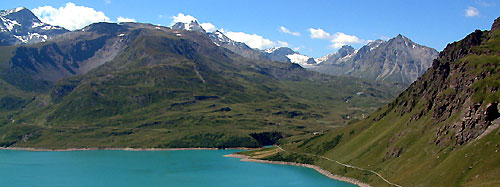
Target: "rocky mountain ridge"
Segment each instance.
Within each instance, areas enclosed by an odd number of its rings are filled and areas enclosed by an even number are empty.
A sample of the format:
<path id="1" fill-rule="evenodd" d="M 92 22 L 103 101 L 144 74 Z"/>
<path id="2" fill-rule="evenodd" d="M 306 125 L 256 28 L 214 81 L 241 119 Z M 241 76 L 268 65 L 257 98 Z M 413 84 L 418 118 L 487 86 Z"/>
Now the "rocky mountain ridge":
<path id="1" fill-rule="evenodd" d="M 438 52 L 434 49 L 416 44 L 405 36 L 399 35 L 387 41 L 377 40 L 369 43 L 358 50 L 354 50 L 348 47 L 342 48 L 338 52 L 322 58 L 322 62 L 312 68 L 312 70 L 333 75 L 342 76 L 351 76 L 374 80 L 394 82 L 404 83 L 408 84 L 413 82 L 427 70 L 431 66 L 432 62 L 437 56 Z"/>

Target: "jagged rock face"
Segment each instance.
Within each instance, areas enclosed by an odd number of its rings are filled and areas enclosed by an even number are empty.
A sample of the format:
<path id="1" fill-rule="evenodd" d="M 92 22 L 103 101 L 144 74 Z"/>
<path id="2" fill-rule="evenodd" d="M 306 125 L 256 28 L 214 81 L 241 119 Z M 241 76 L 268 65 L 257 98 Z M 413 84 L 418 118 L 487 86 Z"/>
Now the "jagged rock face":
<path id="1" fill-rule="evenodd" d="M 500 116 L 498 110 L 498 102 L 494 99 L 483 98 L 479 92 L 490 93 L 498 93 L 498 86 L 487 81 L 496 82 L 495 78 L 500 73 L 497 68 L 487 67 L 494 65 L 495 61 L 488 64 L 481 64 L 481 66 L 474 66 L 480 61 L 487 56 L 498 56 L 498 51 L 492 51 L 484 46 L 492 40 L 499 40 L 499 36 L 498 31 L 488 32 L 476 30 L 461 41 L 450 44 L 445 49 L 434 62 L 432 68 L 415 82 L 392 103 L 389 108 L 395 108 L 398 113 L 402 115 L 414 111 L 418 102 L 423 102 L 424 107 L 420 109 L 409 119 L 408 124 L 419 119 L 426 114 L 432 116 L 432 123 L 437 124 L 445 121 L 454 116 L 458 115 L 459 119 L 455 122 L 446 124 L 438 129 L 435 135 L 434 143 L 439 146 L 459 146 L 467 143 L 477 138 Z"/>
<path id="2" fill-rule="evenodd" d="M 21 7 L 22 8 L 18 8 L 10 10 L 0 10 L 0 45 L 13 45 L 31 43 L 43 42 L 57 35 L 65 33 L 69 31 L 61 27 L 55 26 L 50 25 L 42 22 L 29 10 Z"/>
<path id="3" fill-rule="evenodd" d="M 329 74 L 341 76 L 351 76 L 368 79 L 391 82 L 410 83 L 414 81 L 428 69 L 432 65 L 432 60 L 436 58 L 438 53 L 435 49 L 430 48 L 416 44 L 409 39 L 399 34 L 398 36 L 386 42 L 379 40 L 374 41 L 364 46 L 357 51 L 347 48 L 335 55 L 333 55 L 318 66 L 313 68 L 313 70 Z"/>
<path id="4" fill-rule="evenodd" d="M 496 19 L 493 24 L 491 30 L 491 32 L 494 32 L 498 30 L 499 28 L 500 30 L 500 17 Z"/>

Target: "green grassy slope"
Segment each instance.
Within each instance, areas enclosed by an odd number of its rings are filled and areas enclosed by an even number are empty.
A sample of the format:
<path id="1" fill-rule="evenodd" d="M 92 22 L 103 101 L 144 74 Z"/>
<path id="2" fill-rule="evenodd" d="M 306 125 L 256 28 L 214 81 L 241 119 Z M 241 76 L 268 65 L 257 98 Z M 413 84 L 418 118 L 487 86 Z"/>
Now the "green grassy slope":
<path id="1" fill-rule="evenodd" d="M 333 162 L 309 154 L 328 157 L 337 161 L 377 172 L 392 182 L 404 186 L 500 186 L 500 129 L 499 110 L 500 64 L 500 30 L 494 26 L 491 31 L 476 31 L 461 41 L 450 44 L 434 63 L 432 68 L 391 103 L 371 114 L 369 118 L 347 127 L 339 129 L 301 141 L 292 142 L 281 146 L 290 152 L 280 152 L 263 159 L 296 161 L 313 163 L 334 173 L 358 179 L 377 186 L 391 186 L 373 173 L 345 167 Z"/>

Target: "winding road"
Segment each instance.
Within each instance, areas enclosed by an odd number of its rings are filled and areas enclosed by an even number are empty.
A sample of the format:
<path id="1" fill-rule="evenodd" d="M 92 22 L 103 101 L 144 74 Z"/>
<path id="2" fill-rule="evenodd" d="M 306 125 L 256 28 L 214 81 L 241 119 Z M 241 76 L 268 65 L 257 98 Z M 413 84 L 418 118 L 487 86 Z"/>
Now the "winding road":
<path id="1" fill-rule="evenodd" d="M 331 159 L 327 157 L 313 154 L 307 153 L 300 153 L 296 152 L 288 151 L 277 145 L 277 146 L 280 150 L 285 152 L 298 154 L 302 154 L 306 155 L 320 158 L 325 159 L 329 161 L 331 161 L 343 166 L 360 170 L 370 172 L 376 175 L 382 179 L 384 181 L 389 184 L 394 186 L 401 187 L 401 185 L 396 184 L 389 181 L 380 174 L 379 173 L 372 170 L 361 168 L 343 163 L 340 162 L 336 160 Z"/>

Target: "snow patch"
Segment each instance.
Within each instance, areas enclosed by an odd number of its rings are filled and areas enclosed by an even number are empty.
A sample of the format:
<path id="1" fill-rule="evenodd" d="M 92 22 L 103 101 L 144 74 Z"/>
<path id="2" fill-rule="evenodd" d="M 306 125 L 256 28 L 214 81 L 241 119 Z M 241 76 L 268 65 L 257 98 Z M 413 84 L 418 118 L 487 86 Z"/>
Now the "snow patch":
<path id="1" fill-rule="evenodd" d="M 19 40 L 24 43 L 27 43 L 28 41 L 25 37 L 14 35 L 13 36 Z"/>
<path id="2" fill-rule="evenodd" d="M 46 35 L 41 35 L 38 33 L 28 33 L 29 39 L 29 40 L 36 39 L 41 39 L 42 42 L 43 40 L 43 42 L 47 40 L 48 38 L 48 36 Z"/>
<path id="3" fill-rule="evenodd" d="M 310 57 L 296 53 L 294 54 L 285 55 L 290 59 L 290 60 L 292 63 L 296 63 L 299 64 L 307 62 L 307 61 Z"/>
<path id="4" fill-rule="evenodd" d="M 224 39 L 224 35 L 220 32 L 216 32 L 217 37 L 221 39 Z"/>
<path id="5" fill-rule="evenodd" d="M 6 30 L 12 31 L 15 25 L 17 25 L 21 26 L 17 21 L 8 19 L 1 17 L 0 17 L 3 22 L 4 22 L 4 26 L 8 29 Z"/>
<path id="6" fill-rule="evenodd" d="M 41 27 L 42 30 L 46 30 L 59 29 L 58 27 L 50 26 L 52 25 L 49 25 Z M 81 30 L 84 31 L 84 29 Z"/>
<path id="7" fill-rule="evenodd" d="M 337 53 L 338 52 L 334 52 L 334 53 L 329 54 L 319 58 L 316 58 L 315 60 L 318 64 L 323 62 L 327 60 L 333 56 L 333 55 Z"/>
<path id="8" fill-rule="evenodd" d="M 272 48 L 266 49 L 265 52 L 268 53 L 272 53 L 277 50 L 283 47 L 274 47 Z"/>
<path id="9" fill-rule="evenodd" d="M 17 8 L 9 10 L 1 11 L 0 12 L 0 16 L 4 16 L 8 15 L 12 13 L 18 12 L 25 9 L 24 7 L 19 7 Z"/>
<path id="10" fill-rule="evenodd" d="M 310 58 L 309 56 L 298 54 L 299 53 L 296 53 L 292 54 L 286 55 L 290 60 L 293 63 L 299 64 L 301 66 L 305 68 L 310 68 L 316 66 L 313 64 L 307 64 L 307 62 Z"/>
<path id="11" fill-rule="evenodd" d="M 40 22 L 33 22 L 32 27 L 33 28 L 39 27 L 44 25 L 44 23 Z"/>
<path id="12" fill-rule="evenodd" d="M 24 7 L 19 7 L 15 9 L 14 8 L 14 12 L 18 12 L 25 9 Z"/>

